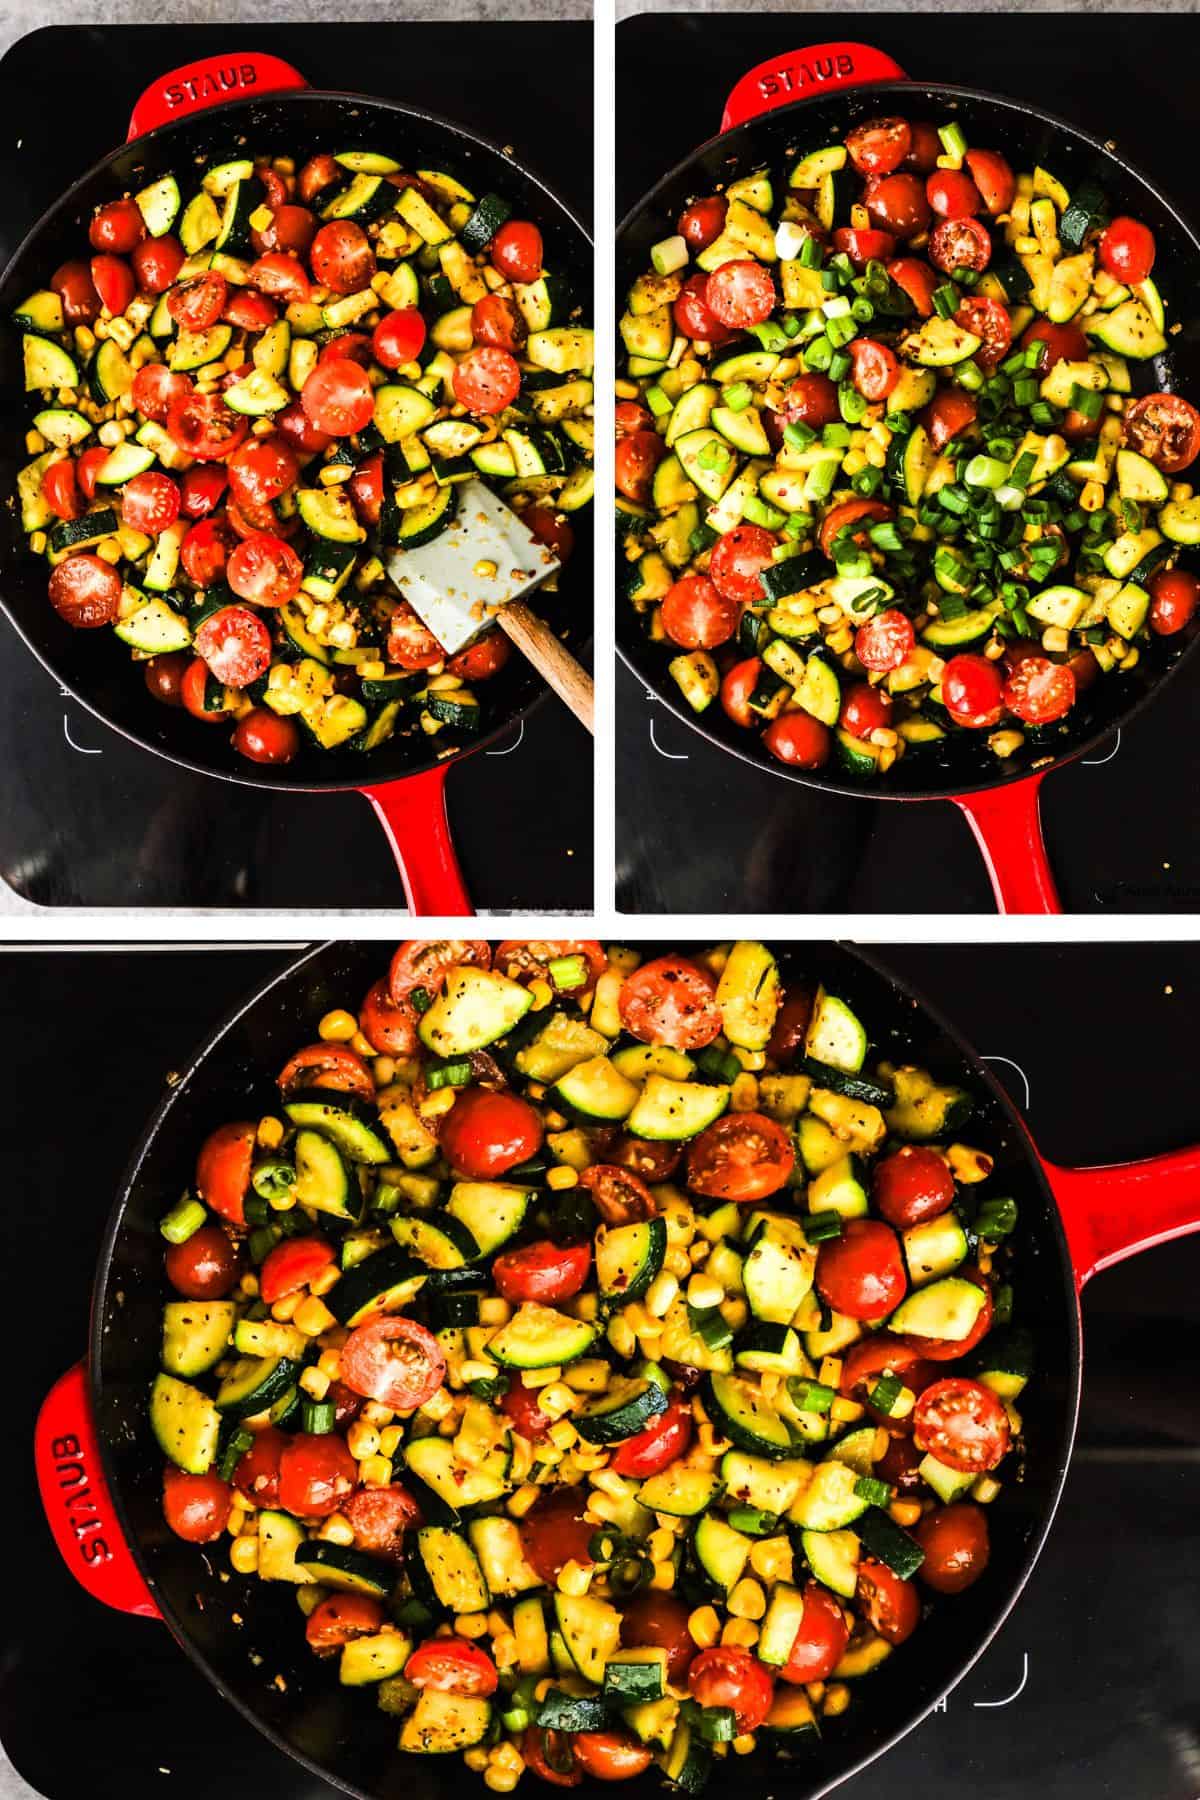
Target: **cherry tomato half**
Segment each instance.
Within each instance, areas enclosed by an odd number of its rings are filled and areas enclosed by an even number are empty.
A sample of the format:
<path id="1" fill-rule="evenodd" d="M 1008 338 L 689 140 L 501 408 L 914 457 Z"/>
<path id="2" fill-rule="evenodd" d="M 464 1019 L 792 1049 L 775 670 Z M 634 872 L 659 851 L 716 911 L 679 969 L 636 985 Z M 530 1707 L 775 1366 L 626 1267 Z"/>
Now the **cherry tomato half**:
<path id="1" fill-rule="evenodd" d="M 417 1016 L 409 1005 L 398 1006 L 392 1000 L 385 980 L 381 979 L 370 988 L 359 1009 L 359 1028 L 377 1052 L 395 1057 L 409 1057 L 417 1050 Z"/>
<path id="2" fill-rule="evenodd" d="M 534 1302 L 550 1305 L 579 1293 L 586 1281 L 591 1264 L 591 1247 L 588 1242 L 560 1245 L 548 1240 L 542 1240 L 498 1256 L 493 1263 L 493 1278 L 502 1296 L 513 1303 Z"/>
<path id="3" fill-rule="evenodd" d="M 892 713 L 891 696 L 881 688 L 860 682 L 849 686 L 844 693 L 839 715 L 839 724 L 850 736 L 863 740 L 869 739 L 873 730 L 888 729 Z"/>
<path id="4" fill-rule="evenodd" d="M 728 717 L 741 727 L 748 728 L 754 724 L 754 716 L 749 707 L 749 701 L 761 676 L 763 665 L 760 658 L 750 657 L 733 665 L 722 678 L 720 693 L 721 705 Z"/>
<path id="5" fill-rule="evenodd" d="M 734 334 L 720 320 L 710 306 L 707 298 L 708 276 L 698 271 L 685 280 L 672 308 L 674 322 L 679 332 L 686 337 L 716 345 L 726 341 Z"/>
<path id="6" fill-rule="evenodd" d="M 963 219 L 978 213 L 983 207 L 982 197 L 971 176 L 960 170 L 935 169 L 926 179 L 926 196 L 932 212 L 944 219 Z"/>
<path id="7" fill-rule="evenodd" d="M 1150 460 L 1165 474 L 1174 475 L 1189 467 L 1200 453 L 1200 412 L 1178 394 L 1158 393 L 1144 396 L 1135 401 L 1125 415 L 1125 437 L 1133 449 Z"/>
<path id="8" fill-rule="evenodd" d="M 653 1754 L 650 1748 L 640 1742 L 628 1731 L 615 1729 L 607 1731 L 595 1731 L 572 1734 L 571 1748 L 576 1764 L 587 1774 L 600 1781 L 618 1781 L 630 1779 L 643 1773 L 652 1765 Z"/>
<path id="9" fill-rule="evenodd" d="M 1101 236 L 1099 247 L 1099 256 L 1102 268 L 1118 282 L 1131 285 L 1147 280 L 1154 265 L 1156 250 L 1155 239 L 1149 228 L 1131 217 L 1121 215 L 1111 221 Z"/>
<path id="10" fill-rule="evenodd" d="M 778 539 L 773 533 L 760 526 L 741 524 L 724 533 L 713 547 L 710 557 L 709 578 L 720 596 L 736 608 L 760 602 L 764 598 L 761 581 L 762 572 L 771 566 Z"/>
<path id="11" fill-rule="evenodd" d="M 737 603 L 722 592 L 708 576 L 696 574 L 682 577 L 674 583 L 662 601 L 661 620 L 664 631 L 673 642 L 687 649 L 712 648 L 727 642 L 735 633 L 741 609 Z"/>
<path id="12" fill-rule="evenodd" d="M 762 741 L 770 753 L 782 764 L 806 770 L 815 770 L 827 763 L 831 750 L 831 737 L 827 727 L 802 709 L 780 714 L 762 734 Z"/>
<path id="13" fill-rule="evenodd" d="M 1195 613 L 1200 597 L 1200 583 L 1189 573 L 1176 569 L 1157 574 L 1150 582 L 1152 601 L 1149 618 L 1151 630 L 1161 636 L 1173 635 L 1186 627 Z"/>
<path id="14" fill-rule="evenodd" d="M 180 490 L 175 481 L 161 472 L 150 470 L 134 475 L 123 487 L 121 493 L 121 522 L 131 529 L 152 537 L 158 536 L 176 520 L 180 511 Z"/>
<path id="15" fill-rule="evenodd" d="M 320 1275 L 336 1264 L 335 1253 L 326 1239 L 316 1235 L 287 1238 L 273 1247 L 265 1259 L 259 1273 L 259 1291 L 262 1300 L 269 1306 L 288 1295 L 307 1287 Z"/>
<path id="16" fill-rule="evenodd" d="M 897 609 L 891 608 L 880 612 L 860 627 L 855 636 L 855 655 L 866 669 L 879 673 L 887 673 L 901 667 L 915 647 L 915 631 L 909 618 Z"/>
<path id="17" fill-rule="evenodd" d="M 546 1441 L 554 1420 L 542 1412 L 539 1402 L 540 1389 L 527 1388 L 520 1374 L 514 1374 L 499 1402 L 499 1409 L 510 1421 L 514 1430 L 534 1444 Z"/>
<path id="18" fill-rule="evenodd" d="M 708 277 L 705 292 L 705 301 L 710 311 L 722 325 L 732 329 L 745 330 L 768 319 L 776 304 L 776 290 L 773 276 L 766 266 L 752 259 L 736 259 L 722 265 Z"/>
<path id="19" fill-rule="evenodd" d="M 291 546 L 273 534 L 256 532 L 238 543 L 229 556 L 226 571 L 227 584 L 236 595 L 259 606 L 280 607 L 292 599 L 299 589 L 303 578 L 303 564 Z"/>
<path id="20" fill-rule="evenodd" d="M 930 208 L 923 181 L 916 174 L 900 171 L 870 182 L 863 196 L 872 223 L 878 228 L 904 238 L 913 236 L 925 229 L 930 220 Z"/>
<path id="21" fill-rule="evenodd" d="M 637 504 L 644 504 L 650 497 L 654 471 L 667 453 L 663 439 L 653 430 L 638 430 L 618 438 L 615 453 L 615 485 L 623 496 Z"/>
<path id="22" fill-rule="evenodd" d="M 273 1508 L 278 1505 L 280 1456 L 290 1440 L 287 1435 L 274 1427 L 269 1426 L 255 1434 L 254 1443 L 237 1462 L 233 1478 L 234 1486 L 261 1507 Z"/>
<path id="23" fill-rule="evenodd" d="M 581 1174 L 579 1185 L 589 1192 L 597 1212 L 606 1225 L 617 1226 L 640 1222 L 656 1216 L 658 1212 L 657 1204 L 641 1176 L 625 1166 L 618 1164 L 594 1164 Z"/>
<path id="24" fill-rule="evenodd" d="M 1048 657 L 1027 656 L 1003 684 L 1003 700 L 1005 707 L 1023 722 L 1034 725 L 1043 725 L 1064 717 L 1073 707 L 1076 697 L 1075 675 L 1069 665 L 1053 663 Z"/>
<path id="25" fill-rule="evenodd" d="M 543 272 L 543 244 L 541 232 L 532 222 L 524 220 L 508 220 L 498 231 L 492 241 L 488 254 L 493 266 L 515 283 L 528 284 L 537 281 Z"/>
<path id="26" fill-rule="evenodd" d="M 471 1696 L 485 1697 L 494 1693 L 498 1685 L 498 1671 L 490 1656 L 476 1643 L 461 1637 L 448 1636 L 429 1639 L 414 1650 L 405 1665 L 404 1676 L 414 1687 Z"/>
<path id="27" fill-rule="evenodd" d="M 443 1384 L 446 1372 L 445 1356 L 436 1338 L 422 1325 L 405 1317 L 385 1316 L 355 1328 L 342 1350 L 342 1379 L 358 1394 L 399 1411 L 410 1411 L 424 1404 Z"/>
<path id="28" fill-rule="evenodd" d="M 723 1115 L 706 1128 L 692 1141 L 687 1154 L 687 1183 L 692 1190 L 707 1196 L 742 1203 L 755 1203 L 782 1189 L 793 1169 L 795 1158 L 789 1135 L 775 1120 L 757 1112 Z"/>
<path id="29" fill-rule="evenodd" d="M 936 277 L 925 262 L 912 258 L 901 258 L 887 262 L 887 274 L 906 294 L 921 317 L 931 317 L 934 311 L 933 295 L 939 284 Z"/>
<path id="30" fill-rule="evenodd" d="M 376 325 L 371 339 L 374 358 L 384 367 L 393 370 L 416 360 L 425 342 L 426 328 L 420 311 L 414 307 L 391 311 Z"/>
<path id="31" fill-rule="evenodd" d="M 335 438 L 346 437 L 364 429 L 374 417 L 374 392 L 367 372 L 349 357 L 339 356 L 319 363 L 305 382 L 301 394 L 301 403 L 306 415 L 318 430 Z"/>
<path id="32" fill-rule="evenodd" d="M 996 726 L 1003 714 L 1003 682 L 1000 669 L 979 654 L 964 653 L 951 658 L 945 667 L 942 680 L 943 703 L 956 723 L 974 729 L 986 729 Z"/>
<path id="33" fill-rule="evenodd" d="M 250 1184 L 251 1168 L 257 1128 L 253 1122 L 236 1122 L 222 1125 L 207 1138 L 198 1155 L 195 1174 L 195 1185 L 200 1198 L 214 1211 L 236 1225 L 244 1225 L 244 1198 Z"/>
<path id="34" fill-rule="evenodd" d="M 944 1158 L 927 1146 L 907 1144 L 879 1160 L 872 1171 L 872 1196 L 875 1205 L 886 1221 L 901 1231 L 943 1213 L 953 1204 L 955 1193 L 954 1179 Z"/>
<path id="35" fill-rule="evenodd" d="M 462 965 L 490 968 L 492 961 L 491 945 L 482 940 L 406 940 L 400 944 L 392 959 L 388 978 L 391 997 L 396 1004 L 403 1004 L 418 989 L 431 999 L 443 991 L 449 969 Z"/>
<path id="36" fill-rule="evenodd" d="M 719 236 L 724 227 L 727 210 L 727 201 L 723 196 L 713 195 L 692 203 L 680 216 L 678 222 L 678 231 L 694 254 L 708 248 Z"/>
<path id="37" fill-rule="evenodd" d="M 405 1534 L 422 1522 L 421 1508 L 408 1490 L 394 1482 L 386 1488 L 361 1488 L 344 1501 L 341 1511 L 354 1530 L 356 1547 L 400 1565 L 405 1560 Z M 329 1397 L 336 1400 L 338 1430 L 355 1419 L 363 1404 L 361 1398 L 354 1395 L 340 1383 L 335 1383 L 329 1391 Z"/>
<path id="38" fill-rule="evenodd" d="M 100 207 L 91 219 L 89 226 L 89 241 L 94 249 L 127 256 L 146 237 L 146 223 L 135 201 L 129 198 L 122 198 Z"/>
<path id="39" fill-rule="evenodd" d="M 849 1639 L 849 1627 L 843 1612 L 833 1595 L 815 1581 L 809 1581 L 803 1591 L 803 1610 L 799 1627 L 788 1659 L 781 1672 L 782 1679 L 794 1685 L 827 1680 L 840 1661 Z"/>
<path id="40" fill-rule="evenodd" d="M 860 1561 L 856 1594 L 858 1607 L 872 1628 L 890 1644 L 899 1645 L 912 1634 L 920 1620 L 920 1597 L 914 1583 L 899 1577 L 883 1563 L 867 1558 Z"/>
<path id="41" fill-rule="evenodd" d="M 909 155 L 912 147 L 912 132 L 909 124 L 904 118 L 888 117 L 866 121 L 849 132 L 845 140 L 850 159 L 858 173 L 865 177 L 888 175 L 899 167 Z"/>
<path id="42" fill-rule="evenodd" d="M 992 249 L 991 239 L 986 227 L 977 218 L 955 217 L 941 220 L 931 234 L 928 255 L 935 267 L 945 274 L 952 275 L 961 270 L 980 272 L 986 269 L 991 259 Z"/>
<path id="43" fill-rule="evenodd" d="M 702 1707 L 728 1707 L 734 1711 L 739 1735 L 753 1732 L 763 1723 L 769 1711 L 774 1695 L 774 1681 L 765 1666 L 747 1650 L 739 1646 L 714 1646 L 702 1651 L 691 1664 L 688 1675 L 688 1690 Z"/>
<path id="44" fill-rule="evenodd" d="M 610 1466 L 617 1474 L 640 1480 L 656 1474 L 685 1454 L 691 1442 L 693 1426 L 690 1406 L 684 1398 L 676 1397 L 669 1402 L 665 1411 L 655 1416 L 644 1430 L 619 1444 L 610 1459 Z"/>
<path id="45" fill-rule="evenodd" d="M 716 984 L 711 975 L 694 963 L 682 958 L 666 956 L 651 960 L 625 978 L 617 1001 L 623 1027 L 641 1041 L 685 1050 L 702 1048 L 713 1040 L 722 1029 L 721 1013 L 715 999 Z"/>
<path id="46" fill-rule="evenodd" d="M 788 422 L 799 422 L 816 429 L 837 421 L 840 415 L 836 385 L 825 374 L 809 373 L 798 376 L 789 384 L 780 415 Z"/>
<path id="47" fill-rule="evenodd" d="M 509 351 L 490 345 L 483 345 L 472 350 L 456 364 L 452 382 L 456 399 L 470 412 L 485 416 L 499 413 L 515 401 L 520 391 L 521 379 L 520 365 Z"/>
<path id="48" fill-rule="evenodd" d="M 928 1386 L 919 1398 L 913 1412 L 914 1440 L 919 1448 L 947 1466 L 963 1473 L 982 1474 L 997 1466 L 1009 1449 L 1011 1432 L 1007 1412 L 993 1390 L 976 1381 L 963 1377 L 948 1377 Z"/>
<path id="49" fill-rule="evenodd" d="M 183 329 L 194 332 L 204 331 L 218 322 L 225 307 L 228 289 L 225 277 L 216 271 L 209 271 L 203 275 L 178 285 L 168 294 L 166 305 L 168 313 Z"/>
<path id="50" fill-rule="evenodd" d="M 227 606 L 208 616 L 195 633 L 194 643 L 196 651 L 216 677 L 226 686 L 240 689 L 250 685 L 266 672 L 271 660 L 271 642 L 268 628 L 259 616 L 243 606 Z"/>
<path id="51" fill-rule="evenodd" d="M 170 402 L 167 419 L 167 428 L 173 440 L 187 454 L 198 460 L 223 460 L 241 445 L 249 430 L 249 420 L 231 410 L 217 393 L 190 392 Z"/>
<path id="52" fill-rule="evenodd" d="M 284 1097 L 298 1090 L 320 1087 L 352 1094 L 365 1101 L 373 1101 L 375 1089 L 368 1063 L 346 1044 L 321 1041 L 305 1047 L 290 1058 L 276 1079 Z"/>
<path id="53" fill-rule="evenodd" d="M 385 1620 L 384 1608 L 379 1601 L 367 1595 L 346 1593 L 335 1593 L 322 1600 L 307 1617 L 305 1633 L 308 1646 L 318 1656 L 332 1655 L 360 1636 L 372 1635 L 381 1630 Z"/>
<path id="54" fill-rule="evenodd" d="M 335 220 L 321 227 L 314 237 L 309 255 L 315 280 L 339 294 L 348 295 L 367 288 L 376 272 L 375 253 L 363 228 L 350 220 Z"/>
<path id="55" fill-rule="evenodd" d="M 546 1490 L 518 1523 L 523 1554 L 542 1579 L 552 1588 L 567 1562 L 574 1561 L 586 1566 L 592 1562 L 588 1549 L 594 1529 L 584 1517 L 589 1497 L 585 1489 L 555 1485 Z"/>

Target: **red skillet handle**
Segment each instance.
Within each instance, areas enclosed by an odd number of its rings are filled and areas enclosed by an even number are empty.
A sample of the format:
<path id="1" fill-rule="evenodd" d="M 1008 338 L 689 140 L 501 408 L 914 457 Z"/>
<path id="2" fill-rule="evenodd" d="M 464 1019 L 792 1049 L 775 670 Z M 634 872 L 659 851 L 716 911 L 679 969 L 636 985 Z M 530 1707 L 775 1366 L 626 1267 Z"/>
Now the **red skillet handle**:
<path id="1" fill-rule="evenodd" d="M 409 906 L 414 915 L 456 917 L 474 914 L 453 847 L 446 808 L 445 791 L 447 764 L 417 775 L 404 778 L 379 786 L 360 790 L 372 806 L 384 830 L 397 864 Z"/>
<path id="2" fill-rule="evenodd" d="M 154 1619 L 162 1617 L 137 1567 L 120 1528 L 102 1470 L 88 1394 L 85 1364 L 81 1362 L 59 1379 L 43 1403 L 35 1426 L 34 1445 L 36 1475 L 47 1520 L 59 1551 L 73 1576 L 93 1598 L 115 1609 Z"/>
<path id="3" fill-rule="evenodd" d="M 1041 1159 L 1059 1206 L 1066 1232 L 1077 1283 L 1080 1289 L 1094 1273 L 1151 1247 L 1200 1230 L 1200 1150 L 1199 1146 L 1132 1163 L 1076 1170 L 1063 1168 Z"/>
<path id="4" fill-rule="evenodd" d="M 1040 821 L 1039 790 L 1042 776 L 1038 774 L 1003 787 L 954 798 L 954 803 L 964 813 L 981 850 L 1000 913 L 1052 915 L 1063 912 L 1048 859 Z"/>
<path id="5" fill-rule="evenodd" d="M 289 64 L 275 55 L 252 52 L 199 59 L 162 75 L 144 91 L 134 106 L 127 137 L 130 141 L 159 126 L 234 99 L 307 87 L 307 81 Z"/>
<path id="6" fill-rule="evenodd" d="M 743 76 L 729 95 L 720 124 L 722 132 L 803 98 L 877 83 L 909 79 L 904 71 L 890 56 L 858 42 L 830 42 L 767 59 Z"/>

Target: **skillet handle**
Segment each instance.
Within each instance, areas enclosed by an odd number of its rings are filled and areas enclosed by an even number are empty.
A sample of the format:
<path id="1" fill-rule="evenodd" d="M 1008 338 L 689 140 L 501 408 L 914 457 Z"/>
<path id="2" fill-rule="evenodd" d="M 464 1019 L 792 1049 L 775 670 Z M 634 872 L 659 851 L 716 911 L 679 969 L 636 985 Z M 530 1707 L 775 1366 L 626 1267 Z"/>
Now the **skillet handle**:
<path id="1" fill-rule="evenodd" d="M 162 1618 L 121 1531 L 102 1468 L 87 1389 L 86 1365 L 81 1361 L 59 1379 L 43 1402 L 34 1429 L 35 1471 L 48 1524 L 68 1570 L 93 1598 L 114 1609 L 153 1619 Z"/>
<path id="2" fill-rule="evenodd" d="M 473 909 L 456 856 L 448 822 L 445 793 L 447 765 L 440 765 L 421 774 L 406 777 L 375 787 L 365 787 L 359 790 L 370 803 L 384 831 L 396 861 L 409 907 L 415 916 L 471 917 Z"/>
<path id="3" fill-rule="evenodd" d="M 1200 1145 L 1136 1162 L 1084 1169 L 1065 1169 L 1041 1159 L 1062 1215 L 1078 1289 L 1095 1273 L 1155 1245 L 1200 1231 Z"/>
<path id="4" fill-rule="evenodd" d="M 132 111 L 127 142 L 157 127 L 232 100 L 308 87 L 305 79 L 295 68 L 277 56 L 256 51 L 202 58 L 167 72 L 156 80 L 141 94 Z"/>
<path id="5" fill-rule="evenodd" d="M 953 802 L 966 817 L 984 859 L 1000 914 L 1058 915 L 1063 911 L 1050 866 L 1040 820 L 1039 791 L 1042 775 L 1038 774 L 996 789 L 955 797 Z"/>
<path id="6" fill-rule="evenodd" d="M 877 83 L 909 79 L 905 71 L 890 56 L 862 43 L 837 41 L 810 46 L 799 51 L 769 58 L 749 71 L 737 82 L 726 103 L 720 127 L 722 132 L 798 100 Z"/>

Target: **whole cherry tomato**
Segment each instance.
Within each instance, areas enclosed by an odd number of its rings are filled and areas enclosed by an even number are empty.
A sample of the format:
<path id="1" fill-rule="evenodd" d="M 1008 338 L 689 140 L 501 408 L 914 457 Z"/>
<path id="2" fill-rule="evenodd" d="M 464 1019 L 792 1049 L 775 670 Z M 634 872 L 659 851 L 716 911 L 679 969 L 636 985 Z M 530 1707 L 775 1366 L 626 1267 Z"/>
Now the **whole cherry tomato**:
<path id="1" fill-rule="evenodd" d="M 874 1319 L 890 1314 L 903 1298 L 908 1286 L 903 1256 L 897 1234 L 883 1221 L 858 1218 L 847 1220 L 839 1237 L 822 1242 L 817 1260 L 815 1284 L 820 1295 L 833 1310 L 855 1319 Z"/>
<path id="2" fill-rule="evenodd" d="M 925 1559 L 918 1572 L 923 1582 L 937 1592 L 955 1594 L 971 1586 L 986 1570 L 990 1554 L 989 1534 L 985 1509 L 970 1502 L 961 1502 L 936 1509 L 919 1521 L 914 1534 L 925 1553 Z"/>
<path id="3" fill-rule="evenodd" d="M 469 1086 L 457 1094 L 453 1108 L 443 1116 L 439 1137 L 442 1152 L 457 1172 L 471 1179 L 492 1180 L 531 1158 L 541 1146 L 543 1131 L 541 1116 L 531 1104 L 515 1095 Z"/>
<path id="4" fill-rule="evenodd" d="M 678 231 L 693 254 L 703 251 L 719 237 L 724 227 L 727 210 L 727 202 L 723 196 L 713 195 L 692 203 L 678 218 Z"/>
<path id="5" fill-rule="evenodd" d="M 101 206 L 93 216 L 89 226 L 89 241 L 94 249 L 128 256 L 146 235 L 145 221 L 135 201 L 129 198 L 123 198 Z"/>
<path id="6" fill-rule="evenodd" d="M 189 1474 L 171 1464 L 164 1471 L 163 1511 L 167 1524 L 176 1535 L 193 1544 L 211 1544 L 223 1534 L 232 1508 L 232 1492 L 229 1485 L 213 1473 Z"/>
<path id="7" fill-rule="evenodd" d="M 1102 268 L 1118 282 L 1131 285 L 1146 281 L 1154 265 L 1156 250 L 1155 239 L 1149 228 L 1131 217 L 1121 215 L 1111 221 L 1102 234 L 1099 246 L 1099 256 Z"/>
<path id="8" fill-rule="evenodd" d="M 763 732 L 762 741 L 772 756 L 786 765 L 806 770 L 815 770 L 828 761 L 831 749 L 831 740 L 828 728 L 802 709 L 780 714 Z"/>
<path id="9" fill-rule="evenodd" d="M 1175 569 L 1157 575 L 1149 582 L 1152 601 L 1149 618 L 1151 630 L 1161 636 L 1173 635 L 1185 628 L 1195 614 L 1200 597 L 1200 584 L 1195 577 L 1183 570 Z"/>

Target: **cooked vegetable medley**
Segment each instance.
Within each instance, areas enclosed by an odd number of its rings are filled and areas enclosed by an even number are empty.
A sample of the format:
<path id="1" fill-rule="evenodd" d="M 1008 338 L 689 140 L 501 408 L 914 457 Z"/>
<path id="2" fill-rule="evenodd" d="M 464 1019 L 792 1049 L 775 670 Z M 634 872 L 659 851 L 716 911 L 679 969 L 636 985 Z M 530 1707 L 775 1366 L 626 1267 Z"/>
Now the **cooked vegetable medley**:
<path id="1" fill-rule="evenodd" d="M 1200 584 L 1175 564 L 1182 548 L 1200 543 L 1200 500 L 1182 477 L 1200 452 L 1200 412 L 1182 396 L 1160 391 L 1172 325 L 1154 280 L 1155 237 L 1087 181 L 1070 192 L 1050 169 L 1015 175 L 1002 154 L 969 144 L 970 116 L 938 126 L 885 117 L 854 127 L 843 143 L 808 150 L 781 177 L 765 168 L 689 205 L 628 293 L 617 404 L 616 480 L 627 592 L 689 706 L 701 714 L 715 701 L 782 763 L 815 770 L 831 760 L 866 778 L 958 731 L 981 733 L 999 759 L 1067 715 L 1097 676 L 1132 670 L 1151 634 L 1173 635 L 1193 618 Z"/>
<path id="2" fill-rule="evenodd" d="M 231 725 L 237 751 L 256 763 L 289 763 L 301 748 L 370 750 L 397 734 L 457 739 L 478 729 L 482 709 L 474 689 L 505 665 L 508 641 L 493 628 L 450 659 L 386 577 L 382 553 L 431 544 L 455 517 L 460 483 L 477 476 L 497 488 L 561 562 L 574 547 L 570 516 L 592 498 L 592 336 L 563 277 L 544 265 L 542 232 L 495 193 L 477 197 L 446 172 L 408 173 L 386 153 L 352 150 L 307 161 L 234 159 L 178 181 L 172 174 L 98 209 L 89 224 L 91 258 L 68 261 L 14 315 L 24 335 L 25 387 L 36 409 L 26 443 L 33 459 L 18 477 L 20 509 L 32 550 L 50 562 L 49 603 L 73 628 L 112 628 L 142 666 L 150 693 L 206 722 Z M 487 568 L 479 564 L 481 616 L 485 616 Z"/>
<path id="3" fill-rule="evenodd" d="M 194 1186 L 162 1221 L 170 1299 L 149 1416 L 166 1461 L 163 1508 L 173 1531 L 204 1545 L 227 1535 L 233 1570 L 295 1585 L 310 1647 L 397 1719 L 402 1751 L 462 1754 L 493 1791 L 510 1792 L 526 1768 L 554 1785 L 635 1776 L 653 1765 L 690 1793 L 731 1753 L 804 1746 L 850 1706 L 852 1690 L 942 1602 L 986 1575 L 997 1472 L 1021 1440 L 1017 1403 L 1032 1366 L 1004 1270 L 1017 1207 L 991 1190 L 992 1157 L 959 1137 L 973 1110 L 970 1093 L 870 1051 L 871 1020 L 755 942 L 651 957 L 586 941 L 403 943 L 356 1013 L 334 1010 L 279 1074 L 279 1103 L 266 1117 L 221 1123 L 198 1151 Z"/>

